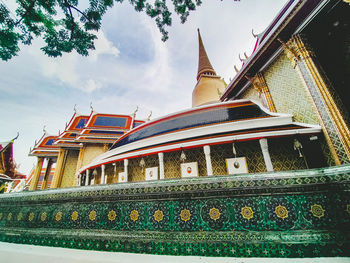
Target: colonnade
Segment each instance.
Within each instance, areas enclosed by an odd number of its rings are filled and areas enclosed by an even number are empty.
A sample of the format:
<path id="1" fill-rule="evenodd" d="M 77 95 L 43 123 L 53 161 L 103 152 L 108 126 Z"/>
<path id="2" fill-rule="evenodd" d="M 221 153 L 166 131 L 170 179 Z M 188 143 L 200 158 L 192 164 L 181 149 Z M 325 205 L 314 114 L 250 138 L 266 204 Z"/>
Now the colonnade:
<path id="1" fill-rule="evenodd" d="M 265 164 L 267 172 L 274 172 L 273 166 L 268 148 L 268 142 L 267 138 L 260 138 L 259 141 Z M 213 176 L 213 170 L 211 158 L 211 149 L 210 145 L 204 145 L 203 148 L 206 163 L 207 173 L 208 176 Z M 164 152 L 158 153 L 159 169 L 159 179 L 165 179 L 164 166 Z M 101 167 L 101 177 L 100 184 L 107 184 L 106 166 L 104 163 Z M 85 173 L 85 185 L 89 185 L 91 180 L 90 179 L 90 170 L 87 169 Z M 128 177 L 128 159 L 124 159 L 124 172 L 126 177 Z M 83 181 L 83 176 L 79 174 L 78 181 L 78 185 L 81 186 Z"/>

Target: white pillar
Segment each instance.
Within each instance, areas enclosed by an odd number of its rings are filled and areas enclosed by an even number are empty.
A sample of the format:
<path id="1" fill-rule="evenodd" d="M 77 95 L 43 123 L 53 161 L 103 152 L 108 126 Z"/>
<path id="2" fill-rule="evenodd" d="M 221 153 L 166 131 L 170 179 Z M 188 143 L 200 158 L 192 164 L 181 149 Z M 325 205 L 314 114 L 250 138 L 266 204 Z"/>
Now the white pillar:
<path id="1" fill-rule="evenodd" d="M 160 174 L 159 179 L 163 179 L 165 178 L 164 171 L 164 153 L 158 153 L 159 161 L 159 172 Z"/>
<path id="2" fill-rule="evenodd" d="M 211 159 L 210 150 L 210 146 L 208 145 L 206 145 L 203 147 L 206 161 L 207 172 L 208 176 L 212 176 L 213 174 Z"/>
<path id="3" fill-rule="evenodd" d="M 127 179 L 128 177 L 128 159 L 124 159 L 124 172 Z M 127 181 L 129 181 L 128 179 Z"/>
<path id="4" fill-rule="evenodd" d="M 274 171 L 270 156 L 268 149 L 268 145 L 267 140 L 266 138 L 263 138 L 259 140 L 260 144 L 264 159 L 267 171 L 269 172 Z"/>
<path id="5" fill-rule="evenodd" d="M 89 171 L 87 168 L 86 173 L 85 182 L 85 186 L 89 184 Z"/>
<path id="6" fill-rule="evenodd" d="M 101 177 L 100 184 L 105 184 L 105 165 L 102 165 L 101 168 Z"/>
<path id="7" fill-rule="evenodd" d="M 80 174 L 78 174 L 77 177 L 77 186 L 81 186 L 82 175 Z"/>

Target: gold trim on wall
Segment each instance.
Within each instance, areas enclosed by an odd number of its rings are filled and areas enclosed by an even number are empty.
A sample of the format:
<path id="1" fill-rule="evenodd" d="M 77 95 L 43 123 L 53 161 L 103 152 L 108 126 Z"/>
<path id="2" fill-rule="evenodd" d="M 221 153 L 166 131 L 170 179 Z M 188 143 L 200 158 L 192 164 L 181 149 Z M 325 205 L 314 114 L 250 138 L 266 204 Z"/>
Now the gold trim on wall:
<path id="1" fill-rule="evenodd" d="M 40 176 L 43 163 L 44 159 L 43 157 L 38 157 L 37 162 L 37 164 L 33 175 L 29 189 L 30 190 L 36 190 L 38 182 Z"/>
<path id="2" fill-rule="evenodd" d="M 325 136 L 327 142 L 329 146 L 336 164 L 339 165 L 350 161 L 350 131 L 341 111 L 340 106 L 335 103 L 335 98 L 332 96 L 338 96 L 330 92 L 331 85 L 324 74 L 320 65 L 316 64 L 314 60 L 315 55 L 310 47 L 300 35 L 295 35 L 286 43 L 280 41 L 286 54 L 290 59 L 293 66 L 295 66 L 313 100 L 313 102 L 317 109 L 319 117 Z M 312 85 L 305 78 L 305 74 L 310 74 L 320 96 L 322 101 L 321 105 L 318 105 L 317 100 L 311 93 Z M 334 141 L 330 135 L 330 132 L 334 132 L 337 134 L 338 140 Z M 303 72 L 303 70 L 299 64 L 301 62 L 305 63 L 308 72 Z M 342 151 L 341 147 L 347 156 L 347 160 L 338 155 Z M 322 117 L 321 113 L 325 110 L 329 118 Z M 333 129 L 325 123 L 331 123 L 334 127 Z M 337 145 L 336 141 L 340 141 L 341 145 Z M 323 105 L 327 108 L 323 109 Z"/>

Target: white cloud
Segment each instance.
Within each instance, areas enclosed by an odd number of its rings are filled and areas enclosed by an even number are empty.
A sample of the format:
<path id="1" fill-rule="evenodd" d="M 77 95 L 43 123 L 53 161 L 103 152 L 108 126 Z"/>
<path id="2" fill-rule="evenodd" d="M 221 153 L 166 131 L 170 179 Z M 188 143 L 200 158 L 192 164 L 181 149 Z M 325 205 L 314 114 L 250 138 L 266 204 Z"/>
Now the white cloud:
<path id="1" fill-rule="evenodd" d="M 167 44 L 161 41 L 161 36 L 153 21 L 147 17 L 143 19 L 142 24 L 149 30 L 151 37 L 155 54 L 153 61 L 148 65 L 146 65 L 146 69 L 143 73 L 142 78 L 139 80 L 140 84 L 144 83 L 144 87 L 149 90 L 154 91 L 168 90 L 172 83 L 173 70 L 170 68 L 169 61 L 169 53 L 168 49 Z"/>
<path id="2" fill-rule="evenodd" d="M 83 86 L 82 90 L 86 92 L 91 93 L 91 92 L 102 88 L 102 84 L 99 82 L 92 79 L 90 79 L 86 81 L 84 86 Z"/>
<path id="3" fill-rule="evenodd" d="M 99 59 L 100 55 L 110 55 L 115 57 L 119 57 L 120 51 L 113 44 L 112 42 L 108 40 L 101 29 L 97 34 L 98 39 L 96 40 L 95 45 L 96 49 L 90 52 L 89 57 L 83 57 L 73 51 L 73 52 L 67 54 L 63 53 L 62 57 L 52 58 L 45 55 L 39 48 L 44 44 L 39 41 L 35 41 L 32 48 L 30 48 L 28 52 L 38 63 L 41 68 L 41 73 L 47 78 L 57 78 L 64 86 L 79 89 L 85 92 L 90 93 L 105 86 L 106 79 L 108 83 L 108 77 L 105 76 L 105 71 L 103 70 L 106 66 L 103 60 Z M 92 76 L 91 72 L 95 73 Z"/>
<path id="4" fill-rule="evenodd" d="M 111 55 L 117 57 L 119 56 L 120 52 L 120 50 L 114 46 L 112 42 L 107 39 L 103 31 L 101 30 L 96 33 L 97 39 L 96 41 L 95 39 L 95 50 L 90 52 L 90 53 L 89 57 L 90 61 L 95 62 L 98 60 L 99 55 L 105 54 L 107 55 Z"/>

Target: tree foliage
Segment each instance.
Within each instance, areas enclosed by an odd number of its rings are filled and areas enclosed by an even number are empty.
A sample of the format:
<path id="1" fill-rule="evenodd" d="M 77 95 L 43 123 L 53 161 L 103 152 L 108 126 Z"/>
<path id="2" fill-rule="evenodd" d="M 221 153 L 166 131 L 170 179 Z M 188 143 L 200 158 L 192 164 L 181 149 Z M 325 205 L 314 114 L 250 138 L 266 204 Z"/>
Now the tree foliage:
<path id="1" fill-rule="evenodd" d="M 79 0 L 16 0 L 18 6 L 14 13 L 6 6 L 4 0 L 0 0 L 0 56 L 2 60 L 9 60 L 19 52 L 19 44 L 30 45 L 34 38 L 42 38 L 45 42 L 45 46 L 41 48 L 44 53 L 52 57 L 62 56 L 62 52 L 70 52 L 74 50 L 78 53 L 84 56 L 88 56 L 88 51 L 94 49 L 94 41 L 97 37 L 94 33 L 100 29 L 103 16 L 114 4 L 123 2 L 123 0 L 89 0 L 88 7 L 80 10 Z M 144 12 L 149 16 L 154 19 L 162 35 L 162 41 L 168 40 L 168 33 L 166 27 L 171 25 L 172 21 L 172 14 L 169 10 L 166 0 L 128 0 L 137 12 Z M 201 0 L 169 0 L 172 4 L 182 23 L 186 21 L 190 11 L 195 10 L 195 8 L 201 4 Z M 87 4 L 83 0 L 80 3 Z"/>

